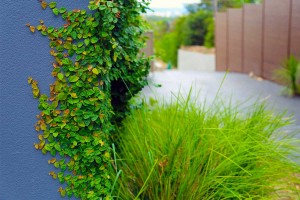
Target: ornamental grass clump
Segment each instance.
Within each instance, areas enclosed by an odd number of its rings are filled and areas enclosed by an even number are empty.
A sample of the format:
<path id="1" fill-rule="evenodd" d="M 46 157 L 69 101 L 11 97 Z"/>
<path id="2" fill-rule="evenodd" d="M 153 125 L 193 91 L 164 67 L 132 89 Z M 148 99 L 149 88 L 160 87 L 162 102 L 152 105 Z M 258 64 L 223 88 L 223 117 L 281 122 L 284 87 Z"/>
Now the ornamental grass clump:
<path id="1" fill-rule="evenodd" d="M 283 93 L 290 96 L 300 96 L 300 59 L 298 59 L 294 56 L 292 54 L 289 58 L 284 61 L 280 69 L 275 70 L 274 76 L 276 80 L 285 85 L 285 87 Z"/>
<path id="2" fill-rule="evenodd" d="M 300 180 L 296 178 L 300 171 L 299 165 L 294 162 L 299 160 L 299 140 L 294 139 L 286 132 L 282 128 L 291 123 L 281 115 L 275 115 L 265 109 L 264 105 L 256 104 L 241 111 L 238 107 L 222 103 L 213 103 L 212 106 L 198 105 L 188 100 L 182 100 L 178 98 L 175 102 L 149 107 L 134 111 L 123 123 L 123 127 L 119 131 L 119 157 L 115 165 L 118 174 L 115 192 L 120 199 L 183 200 L 194 199 L 276 199 L 282 191 L 288 191 L 299 198 L 295 185 L 299 184 Z"/>

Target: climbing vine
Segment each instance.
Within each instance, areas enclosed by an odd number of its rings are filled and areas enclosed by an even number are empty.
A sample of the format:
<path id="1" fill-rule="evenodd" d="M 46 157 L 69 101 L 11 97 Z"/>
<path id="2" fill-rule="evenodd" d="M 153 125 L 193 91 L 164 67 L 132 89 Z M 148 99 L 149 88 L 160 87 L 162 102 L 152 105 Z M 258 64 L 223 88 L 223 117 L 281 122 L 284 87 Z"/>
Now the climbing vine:
<path id="1" fill-rule="evenodd" d="M 77 9 L 70 11 L 63 7 L 58 7 L 56 2 L 40 1 L 42 9 L 50 8 L 54 15 L 60 16 L 67 22 L 61 27 L 46 26 L 43 20 L 36 26 L 27 24 L 31 32 L 39 31 L 43 35 L 49 38 L 51 48 L 50 53 L 54 58 L 52 76 L 56 79 L 50 86 L 50 95 L 40 94 L 38 82 L 29 77 L 28 82 L 32 88 L 33 96 L 39 100 L 40 113 L 35 128 L 39 133 L 38 138 L 40 143 L 34 144 L 36 149 L 41 150 L 44 154 L 49 153 L 54 157 L 47 162 L 60 170 L 57 174 L 54 170 L 49 173 L 54 179 L 58 179 L 61 183 L 65 183 L 65 187 L 59 187 L 60 196 L 74 196 L 83 199 L 94 199 L 105 198 L 110 199 L 112 190 L 112 183 L 111 174 L 113 170 L 111 146 L 111 140 L 114 128 L 123 118 L 126 114 L 130 98 L 136 94 L 147 84 L 146 77 L 150 68 L 149 59 L 139 53 L 140 48 L 144 46 L 145 40 L 143 34 L 145 30 L 143 18 L 139 15 L 146 11 L 148 4 L 146 0 L 141 1 L 135 0 L 90 0 L 88 10 Z"/>

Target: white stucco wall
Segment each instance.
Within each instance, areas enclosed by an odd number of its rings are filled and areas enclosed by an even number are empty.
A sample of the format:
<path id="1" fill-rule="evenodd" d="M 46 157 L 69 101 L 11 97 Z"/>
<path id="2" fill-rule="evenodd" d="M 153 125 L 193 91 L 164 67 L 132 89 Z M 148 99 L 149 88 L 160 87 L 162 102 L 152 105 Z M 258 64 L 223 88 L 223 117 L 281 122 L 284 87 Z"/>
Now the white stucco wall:
<path id="1" fill-rule="evenodd" d="M 216 71 L 216 67 L 215 54 L 206 54 L 195 52 L 179 49 L 178 52 L 178 69 L 181 70 L 194 70 L 205 71 L 209 72 Z"/>

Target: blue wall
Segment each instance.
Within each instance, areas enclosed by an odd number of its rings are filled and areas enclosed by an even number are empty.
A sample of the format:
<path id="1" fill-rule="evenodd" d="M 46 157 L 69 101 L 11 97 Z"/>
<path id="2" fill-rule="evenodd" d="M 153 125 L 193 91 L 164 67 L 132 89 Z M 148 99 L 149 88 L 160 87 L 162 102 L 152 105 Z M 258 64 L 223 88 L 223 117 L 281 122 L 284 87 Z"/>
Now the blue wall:
<path id="1" fill-rule="evenodd" d="M 31 33 L 25 24 L 29 22 L 33 25 L 37 25 L 40 18 L 44 20 L 46 25 L 62 26 L 63 22 L 59 17 L 55 17 L 50 9 L 42 10 L 38 0 L 1 0 L 0 17 L 0 89 L 0 178 L 0 200 L 51 200 L 62 199 L 57 191 L 60 186 L 59 182 L 47 174 L 55 168 L 47 163 L 51 156 L 42 154 L 41 152 L 34 149 L 33 143 L 38 142 L 37 136 L 38 134 L 34 129 L 34 125 L 36 121 L 35 115 L 39 113 L 37 107 L 38 103 L 36 99 L 33 99 L 30 86 L 26 83 L 29 75 L 38 81 L 43 93 L 48 93 L 49 89 L 49 84 L 53 81 L 51 77 L 52 63 L 52 58 L 49 54 L 49 43 L 47 38 L 40 35 L 40 33 Z M 69 9 L 82 8 L 86 9 L 88 4 L 88 0 L 57 0 L 59 6 L 64 6 Z"/>

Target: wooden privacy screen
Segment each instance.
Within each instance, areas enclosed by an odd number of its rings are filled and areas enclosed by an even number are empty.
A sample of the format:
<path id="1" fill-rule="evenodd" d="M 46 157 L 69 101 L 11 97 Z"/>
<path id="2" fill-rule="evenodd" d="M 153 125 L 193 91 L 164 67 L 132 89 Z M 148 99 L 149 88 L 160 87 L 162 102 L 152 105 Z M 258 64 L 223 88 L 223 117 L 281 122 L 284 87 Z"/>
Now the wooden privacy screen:
<path id="1" fill-rule="evenodd" d="M 300 57 L 300 0 L 293 0 L 292 3 L 292 13 L 291 30 L 291 40 L 290 45 L 291 43 L 290 49 L 290 53 L 299 57 Z"/>
<path id="2" fill-rule="evenodd" d="M 153 32 L 146 32 L 145 36 L 147 37 L 146 46 L 142 49 L 141 50 L 142 53 L 145 53 L 146 56 L 149 57 L 154 55 L 154 36 Z M 155 70 L 154 69 L 154 62 L 151 62 L 151 71 Z"/>
<path id="3" fill-rule="evenodd" d="M 146 56 L 153 56 L 154 52 L 153 41 L 153 32 L 146 32 L 145 35 L 147 38 L 147 42 L 145 48 L 141 49 L 141 52 L 145 53 Z"/>
<path id="4" fill-rule="evenodd" d="M 262 70 L 260 66 L 262 66 L 262 53 L 263 41 L 262 37 L 263 31 L 263 7 L 260 5 L 250 4 L 244 6 L 244 24 L 243 22 L 244 29 L 243 34 L 244 32 L 243 39 L 243 72 L 248 73 L 252 72 L 257 76 L 262 76 Z"/>
<path id="5" fill-rule="evenodd" d="M 262 5 L 255 5 L 247 4 L 241 9 L 230 9 L 225 13 L 216 13 L 216 33 L 217 71 L 223 71 L 228 68 L 231 71 L 248 73 L 252 72 L 256 75 L 272 80 L 275 69 L 279 68 L 283 61 L 292 53 L 300 58 L 300 0 L 265 0 Z"/>
<path id="6" fill-rule="evenodd" d="M 216 39 L 215 37 L 216 43 L 216 67 L 217 71 L 226 71 L 228 64 L 227 56 L 228 58 L 227 51 L 227 13 L 217 13 L 216 16 L 216 30 L 215 28 Z"/>
<path id="7" fill-rule="evenodd" d="M 264 33 L 264 44 L 263 53 L 264 57 L 263 66 L 263 77 L 267 78 L 272 80 L 273 76 L 274 70 L 278 68 L 284 59 L 288 57 L 289 49 L 288 51 L 289 45 L 289 34 L 290 16 L 291 0 L 265 0 Z"/>
<path id="8" fill-rule="evenodd" d="M 241 9 L 228 9 L 228 55 L 229 53 L 228 62 L 228 68 L 230 71 L 237 72 L 242 72 L 242 30 L 243 32 L 242 24 L 243 20 L 241 19 L 243 18 L 242 11 Z M 235 55 L 236 56 L 231 56 L 231 55 Z"/>

